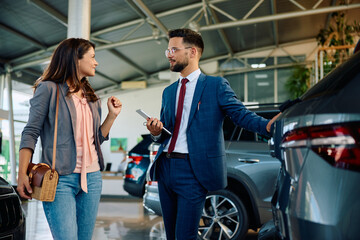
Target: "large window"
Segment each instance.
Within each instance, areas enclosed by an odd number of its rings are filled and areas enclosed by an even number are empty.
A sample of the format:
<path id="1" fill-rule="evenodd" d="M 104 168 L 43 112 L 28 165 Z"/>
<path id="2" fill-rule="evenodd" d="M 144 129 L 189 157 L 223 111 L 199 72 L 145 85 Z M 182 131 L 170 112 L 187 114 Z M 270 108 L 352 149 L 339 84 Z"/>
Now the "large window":
<path id="1" fill-rule="evenodd" d="M 292 64 L 296 64 L 296 61 L 303 62 L 305 61 L 305 56 L 293 56 L 291 57 L 270 57 L 265 59 L 263 58 L 255 58 L 224 60 L 219 62 L 221 72 L 224 72 L 224 77 L 229 81 L 230 85 L 240 100 L 244 102 L 271 103 L 277 102 L 279 103 L 288 100 L 290 97 L 285 87 L 285 84 L 287 80 L 292 73 Z"/>
<path id="2" fill-rule="evenodd" d="M 274 70 L 263 70 L 265 71 L 260 71 L 252 72 L 248 73 L 248 101 L 250 102 L 267 103 L 273 103 L 274 101 Z"/>
<path id="3" fill-rule="evenodd" d="M 233 75 L 229 75 L 224 77 L 229 81 L 231 87 L 234 91 L 239 99 L 242 101 L 244 101 L 244 93 L 245 95 L 244 86 L 244 74 L 237 74 Z"/>
<path id="4" fill-rule="evenodd" d="M 14 123 L 15 147 L 16 171 L 17 173 L 18 167 L 18 155 L 21 136 L 22 131 L 28 119 L 29 107 L 29 100 L 33 95 L 18 91 L 14 90 L 12 92 Z M 0 120 L 0 129 L 2 133 L 2 152 L 0 155 L 0 176 L 7 180 L 7 181 L 11 181 L 10 148 L 10 122 L 7 120 Z M 7 90 L 6 88 L 1 92 L 0 96 L 2 99 L 3 105 L 1 108 L 5 110 L 9 110 L 9 106 Z M 25 85 L 23 86 L 30 90 L 32 86 Z M 19 86 L 19 83 L 13 81 L 13 83 Z M 11 184 L 16 184 L 15 182 Z"/>

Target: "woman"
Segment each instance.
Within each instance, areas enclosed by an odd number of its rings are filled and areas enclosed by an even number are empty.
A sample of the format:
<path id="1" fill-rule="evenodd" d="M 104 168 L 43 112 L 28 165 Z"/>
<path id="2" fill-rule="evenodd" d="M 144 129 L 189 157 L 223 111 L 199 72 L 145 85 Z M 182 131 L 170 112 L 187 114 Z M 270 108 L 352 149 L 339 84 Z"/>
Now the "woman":
<path id="1" fill-rule="evenodd" d="M 53 54 L 50 64 L 41 77 L 36 81 L 34 95 L 30 102 L 31 106 L 28 122 L 23 131 L 20 146 L 18 184 L 17 190 L 22 198 L 31 199 L 30 195 L 32 191 L 26 171 L 38 138 L 40 135 L 42 146 L 41 162 L 52 165 L 52 157 L 55 117 L 57 86 L 59 86 L 59 104 L 56 161 L 55 167 L 59 174 L 59 179 L 54 202 L 43 202 L 44 211 L 54 239 L 73 240 L 84 240 L 91 239 L 95 223 L 101 193 L 102 181 L 100 170 L 104 168 L 104 162 L 100 147 L 101 142 L 107 140 L 111 126 L 122 108 L 122 104 L 116 97 L 110 97 L 107 102 L 109 112 L 102 125 L 100 121 L 101 113 L 100 100 L 95 94 L 86 77 L 95 75 L 95 69 L 98 64 L 95 59 L 95 45 L 84 39 L 71 38 L 61 42 Z"/>

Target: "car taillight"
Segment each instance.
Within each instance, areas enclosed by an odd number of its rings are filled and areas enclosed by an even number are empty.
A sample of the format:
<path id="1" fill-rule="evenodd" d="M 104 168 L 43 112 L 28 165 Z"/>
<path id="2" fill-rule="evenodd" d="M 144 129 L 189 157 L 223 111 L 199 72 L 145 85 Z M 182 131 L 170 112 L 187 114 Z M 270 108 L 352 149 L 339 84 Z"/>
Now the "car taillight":
<path id="1" fill-rule="evenodd" d="M 125 178 L 130 179 L 134 179 L 135 177 L 135 176 L 131 174 L 127 174 L 126 173 Z"/>
<path id="2" fill-rule="evenodd" d="M 157 152 L 157 151 L 150 151 L 150 162 L 152 163 L 154 160 L 156 156 Z"/>
<path id="3" fill-rule="evenodd" d="M 137 165 L 140 163 L 143 158 L 143 156 L 129 156 L 130 161 L 129 162 L 129 163 L 132 162 L 136 164 Z"/>
<path id="4" fill-rule="evenodd" d="M 147 184 L 153 186 L 157 186 L 158 184 L 158 182 L 156 181 L 147 181 Z"/>
<path id="5" fill-rule="evenodd" d="M 340 125 L 339 124 L 310 127 L 301 128 L 288 132 L 284 137 L 281 146 L 285 148 L 309 147 L 326 161 L 335 167 L 360 171 L 360 122 L 352 122 Z"/>

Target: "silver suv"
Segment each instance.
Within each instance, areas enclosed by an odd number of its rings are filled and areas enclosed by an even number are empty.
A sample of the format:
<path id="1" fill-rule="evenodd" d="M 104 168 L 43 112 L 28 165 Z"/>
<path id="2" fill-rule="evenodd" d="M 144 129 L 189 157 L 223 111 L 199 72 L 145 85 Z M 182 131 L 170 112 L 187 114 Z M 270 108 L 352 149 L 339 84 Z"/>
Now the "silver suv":
<path id="1" fill-rule="evenodd" d="M 360 181 L 360 75 L 360 51 L 346 62 L 334 70 L 304 94 L 298 103 L 286 109 L 275 124 L 274 145 L 275 156 L 281 161 L 282 166 L 277 183 L 277 187 L 272 201 L 273 205 L 274 221 L 270 223 L 259 232 L 260 239 L 274 239 L 273 235 L 279 239 L 324 239 L 328 240 L 339 239 L 359 239 L 358 227 L 360 220 L 360 189 L 358 185 Z"/>
<path id="2" fill-rule="evenodd" d="M 199 224 L 199 239 L 243 239 L 249 228 L 256 229 L 272 218 L 270 201 L 275 189 L 275 184 L 280 166 L 280 162 L 270 156 L 268 144 L 267 145 L 268 137 L 253 133 L 237 126 L 229 119 L 226 117 L 223 126 L 226 150 L 228 186 L 224 189 L 217 191 L 208 193 L 202 217 Z M 157 182 L 147 182 L 146 187 L 145 194 L 143 198 L 143 206 L 150 212 L 161 216 L 161 211 L 157 186 Z M 273 107 L 262 108 L 253 109 L 257 114 L 269 119 L 276 115 L 280 111 Z"/>

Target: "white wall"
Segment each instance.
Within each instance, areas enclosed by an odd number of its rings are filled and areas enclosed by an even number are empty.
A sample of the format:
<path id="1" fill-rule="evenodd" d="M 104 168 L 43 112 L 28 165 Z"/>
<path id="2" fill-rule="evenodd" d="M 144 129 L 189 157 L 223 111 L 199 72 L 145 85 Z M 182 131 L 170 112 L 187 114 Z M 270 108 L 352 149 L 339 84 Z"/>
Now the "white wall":
<path id="1" fill-rule="evenodd" d="M 143 124 L 146 121 L 137 113 L 135 111 L 140 108 L 149 115 L 158 118 L 160 117 L 162 93 L 165 87 L 169 85 L 169 81 L 165 83 L 145 89 L 139 89 L 128 91 L 122 91 L 112 94 L 122 101 L 123 107 L 121 113 L 120 113 L 110 131 L 110 138 L 128 138 L 127 151 L 128 151 L 137 144 L 137 138 L 141 137 L 141 134 L 145 134 L 149 133 L 147 129 Z M 117 162 L 119 159 L 121 153 L 110 153 L 110 140 L 102 143 L 102 149 L 105 161 L 106 162 Z M 107 103 L 108 96 L 101 96 L 102 106 L 102 121 L 104 120 L 108 112 Z"/>

